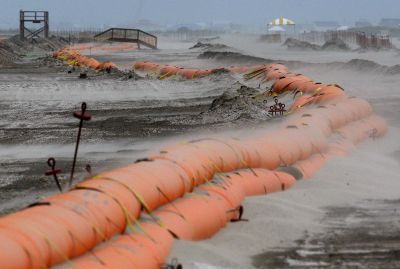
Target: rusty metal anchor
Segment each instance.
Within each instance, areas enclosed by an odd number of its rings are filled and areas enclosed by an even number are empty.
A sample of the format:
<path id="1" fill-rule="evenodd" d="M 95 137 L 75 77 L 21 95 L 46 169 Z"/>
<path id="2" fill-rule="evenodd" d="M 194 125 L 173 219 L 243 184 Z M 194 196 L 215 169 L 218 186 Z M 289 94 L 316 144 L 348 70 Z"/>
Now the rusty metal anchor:
<path id="1" fill-rule="evenodd" d="M 59 168 L 55 168 L 56 162 L 54 158 L 52 157 L 48 159 L 47 163 L 51 170 L 49 170 L 44 174 L 47 176 L 53 175 L 53 177 L 60 192 L 62 192 L 62 188 L 57 176 L 57 174 L 61 173 L 62 171 L 63 170 Z"/>
<path id="2" fill-rule="evenodd" d="M 183 267 L 179 262 L 177 258 L 172 258 L 171 263 L 164 264 L 161 268 L 164 269 L 183 269 Z"/>
<path id="3" fill-rule="evenodd" d="M 73 178 L 76 162 L 79 145 L 80 142 L 81 132 L 83 126 L 83 122 L 91 120 L 91 115 L 87 112 L 86 111 L 87 106 L 85 102 L 83 102 L 81 106 L 81 111 L 75 112 L 73 114 L 74 117 L 80 120 L 79 127 L 76 144 L 75 149 L 73 162 L 70 177 L 69 182 L 69 186 L 73 185 L 72 184 Z"/>
<path id="4" fill-rule="evenodd" d="M 372 128 L 374 129 L 370 130 L 369 135 L 369 137 L 373 139 L 374 141 L 377 137 L 378 139 L 378 129 L 376 128 Z"/>
<path id="5" fill-rule="evenodd" d="M 270 107 L 269 111 L 268 111 L 271 116 L 273 116 L 277 115 L 278 112 L 280 114 L 278 115 L 283 115 L 284 112 L 286 112 L 285 105 L 284 103 L 280 103 L 277 97 L 274 97 L 274 100 L 275 104 L 271 106 Z"/>

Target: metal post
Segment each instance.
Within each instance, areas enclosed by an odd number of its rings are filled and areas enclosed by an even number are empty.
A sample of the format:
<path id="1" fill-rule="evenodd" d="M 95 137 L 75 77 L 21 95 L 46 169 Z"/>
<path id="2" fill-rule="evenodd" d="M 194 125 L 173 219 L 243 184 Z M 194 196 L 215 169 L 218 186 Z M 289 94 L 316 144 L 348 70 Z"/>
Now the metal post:
<path id="1" fill-rule="evenodd" d="M 24 40 L 25 38 L 25 26 L 24 15 L 24 11 L 20 10 L 20 40 Z"/>
<path id="2" fill-rule="evenodd" d="M 55 167 L 56 163 L 55 159 L 52 157 L 48 159 L 47 163 L 51 170 L 49 170 L 44 174 L 47 176 L 53 175 L 53 179 L 54 179 L 58 188 L 60 192 L 62 192 L 62 188 L 58 178 L 57 175 L 58 174 L 62 172 L 62 170 L 58 168 Z"/>
<path id="3" fill-rule="evenodd" d="M 81 110 L 80 112 L 76 112 L 73 114 L 75 118 L 77 118 L 80 120 L 77 138 L 75 149 L 73 162 L 70 176 L 69 185 L 70 187 L 72 184 L 73 178 L 76 162 L 79 146 L 81 134 L 81 132 L 83 125 L 83 121 L 88 121 L 91 119 L 91 115 L 90 114 L 86 112 L 86 107 L 87 107 L 85 102 L 83 102 L 81 106 Z"/>
<path id="4" fill-rule="evenodd" d="M 49 37 L 49 18 L 48 13 L 46 10 L 44 13 L 44 37 L 47 38 Z"/>

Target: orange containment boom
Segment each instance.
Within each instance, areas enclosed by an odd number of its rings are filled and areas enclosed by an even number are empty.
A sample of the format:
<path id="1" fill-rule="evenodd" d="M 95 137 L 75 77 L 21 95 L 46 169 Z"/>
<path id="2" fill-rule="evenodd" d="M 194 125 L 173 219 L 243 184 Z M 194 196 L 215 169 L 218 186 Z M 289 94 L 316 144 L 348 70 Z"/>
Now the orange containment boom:
<path id="1" fill-rule="evenodd" d="M 172 77 L 178 77 L 186 79 L 195 79 L 205 77 L 217 73 L 226 73 L 243 74 L 249 72 L 254 72 L 260 69 L 264 69 L 267 66 L 272 66 L 270 65 L 258 65 L 246 67 L 240 66 L 222 67 L 210 69 L 203 69 L 187 68 L 178 66 L 174 66 L 166 64 L 159 64 L 151 62 L 145 61 L 136 62 L 132 65 L 133 70 L 146 73 L 155 75 L 159 79 L 164 79 Z M 276 70 L 281 70 L 283 73 L 287 68 L 279 65 Z"/>
<path id="2" fill-rule="evenodd" d="M 174 239 L 203 240 L 211 237 L 230 222 L 240 220 L 243 213 L 242 203 L 246 196 L 264 195 L 289 189 L 301 178 L 310 179 L 331 157 L 348 155 L 355 146 L 366 139 L 383 136 L 387 130 L 386 121 L 372 113 L 372 109 L 368 102 L 360 98 L 348 97 L 340 86 L 315 82 L 305 76 L 291 73 L 281 63 L 243 68 L 227 68 L 229 72 L 247 73 L 245 79 L 274 80 L 273 90 L 277 95 L 289 91 L 303 93 L 298 95 L 287 116 L 276 130 L 263 132 L 244 139 L 216 138 L 194 140 L 184 144 L 168 146 L 144 159 L 130 165 L 105 172 L 79 183 L 67 192 L 50 196 L 23 210 L 0 218 L 0 268 L 41 269 L 59 264 L 61 268 L 160 268 L 169 255 Z M 161 72 L 159 76 L 182 75 L 191 78 L 212 73 L 208 71 L 190 70 L 177 67 L 141 62 L 135 64 L 135 68 L 153 72 Z M 55 57 L 64 57 L 95 65 L 94 61 L 86 60 L 74 51 L 62 51 Z M 299 171 L 298 175 L 289 170 Z"/>
<path id="3" fill-rule="evenodd" d="M 108 62 L 100 62 L 93 58 L 82 55 L 80 53 L 78 50 L 76 50 L 68 48 L 63 48 L 53 54 L 53 57 L 60 60 L 64 61 L 73 66 L 85 67 L 88 68 L 101 71 L 104 70 L 108 70 L 112 68 L 117 68 L 115 64 L 111 62 L 107 61 Z"/>

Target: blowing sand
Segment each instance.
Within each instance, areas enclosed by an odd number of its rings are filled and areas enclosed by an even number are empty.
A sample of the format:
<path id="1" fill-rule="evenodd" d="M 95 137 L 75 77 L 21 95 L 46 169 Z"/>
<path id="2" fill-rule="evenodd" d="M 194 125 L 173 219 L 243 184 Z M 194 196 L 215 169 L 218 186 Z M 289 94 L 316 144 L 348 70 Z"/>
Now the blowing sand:
<path id="1" fill-rule="evenodd" d="M 250 221 L 230 224 L 213 238 L 202 242 L 177 242 L 171 257 L 177 257 L 184 264 L 184 268 L 207 268 L 204 264 L 216 265 L 209 268 L 252 268 L 255 264 L 263 264 L 252 256 L 297 246 L 296 240 L 302 239 L 306 233 L 311 238 L 320 234 L 324 234 L 331 228 L 341 230 L 352 224 L 353 219 L 342 219 L 337 223 L 329 223 L 326 218 L 330 207 L 343 207 L 351 209 L 366 206 L 373 209 L 378 206 L 376 200 L 394 200 L 399 199 L 400 175 L 400 158 L 393 156 L 393 149 L 400 149 L 399 129 L 391 128 L 385 139 L 366 142 L 352 152 L 351 156 L 344 158 L 338 158 L 331 160 L 310 180 L 300 181 L 291 189 L 286 192 L 260 197 L 247 198 L 244 204 L 245 211 L 244 217 Z M 395 229 L 400 230 L 399 220 L 400 212 L 396 211 L 390 220 Z M 378 225 L 377 227 L 368 227 L 371 233 L 385 234 Z M 270 268 L 284 268 L 289 267 L 290 263 L 272 264 Z M 289 257 L 289 253 L 282 252 L 280 255 Z M 394 261 L 388 260 L 386 266 Z M 362 263 L 361 257 L 356 261 Z M 400 246 L 398 240 L 395 246 Z M 306 264 L 308 268 L 313 264 Z M 367 202 L 371 200 L 376 202 Z"/>
<path id="2" fill-rule="evenodd" d="M 302 61 L 291 71 L 299 72 L 326 83 L 333 82 L 340 84 L 351 94 L 367 99 L 377 113 L 385 117 L 390 125 L 389 132 L 384 138 L 365 142 L 355 149 L 349 157 L 332 159 L 310 180 L 299 182 L 287 192 L 246 199 L 244 217 L 249 221 L 230 224 L 213 238 L 200 242 L 176 241 L 170 259 L 176 257 L 187 268 L 286 268 L 292 266 L 299 268 L 322 267 L 333 268 L 350 266 L 386 268 L 398 268 L 399 257 L 395 254 L 378 263 L 379 257 L 370 263 L 364 260 L 367 255 L 354 255 L 347 259 L 334 259 L 344 254 L 343 243 L 349 238 L 356 242 L 350 235 L 361 229 L 367 234 L 376 234 L 378 249 L 399 249 L 400 212 L 395 210 L 400 198 L 400 76 L 386 75 L 356 68 L 348 69 L 333 68 L 329 65 L 310 65 L 306 63 L 344 62 L 357 58 L 373 60 L 380 64 L 392 66 L 399 63 L 399 56 L 394 51 L 365 53 L 347 52 L 290 52 L 279 46 L 256 42 L 256 36 L 235 36 L 229 35 L 215 41 L 229 46 L 244 54 L 271 59 Z M 54 184 L 42 174 L 46 170 L 45 159 L 55 155 L 61 167 L 69 168 L 75 134 L 75 123 L 70 116 L 71 110 L 77 110 L 81 101 L 87 100 L 94 119 L 84 130 L 78 178 L 82 178 L 84 163 L 90 163 L 96 172 L 129 163 L 166 143 L 174 143 L 203 135 L 229 130 L 232 135 L 246 135 L 249 131 L 232 122 L 209 124 L 195 118 L 199 113 L 207 110 L 213 99 L 235 83 L 232 78 L 204 79 L 196 81 L 158 80 L 124 81 L 108 79 L 77 80 L 76 75 L 54 70 L 46 74 L 33 68 L 0 70 L 0 107 L 3 115 L 0 121 L 0 209 L 3 213 L 19 209 L 34 201 L 40 196 L 56 192 Z M 156 53 L 148 50 L 108 54 L 103 52 L 93 56 L 101 60 L 111 60 L 128 69 L 133 61 L 145 60 L 182 65 L 186 67 L 217 67 L 228 63 L 240 65 L 241 61 L 235 62 L 196 59 L 201 51 L 189 50 L 193 43 L 164 42 Z M 376 251 L 372 246 L 361 249 L 362 242 L 353 250 L 357 253 Z M 391 244 L 379 244 L 388 238 Z M 364 212 L 361 218 L 357 212 Z M 379 222 L 383 217 L 387 222 Z M 384 212 L 377 216 L 376 211 Z"/>
<path id="3" fill-rule="evenodd" d="M 367 99 L 373 106 L 375 111 L 386 118 L 391 127 L 388 134 L 383 139 L 365 142 L 355 149 L 349 157 L 335 159 L 330 161 L 309 181 L 300 181 L 291 190 L 262 197 L 247 198 L 244 204 L 245 212 L 244 217 L 250 221 L 231 224 L 210 240 L 199 242 L 177 242 L 170 257 L 177 257 L 186 268 L 285 268 L 289 267 L 304 268 L 319 267 L 332 268 L 350 267 L 359 268 L 398 268 L 400 259 L 399 248 L 400 212 L 387 201 L 393 201 L 395 205 L 399 205 L 400 191 L 400 104 L 399 77 L 385 75 L 357 70 L 333 70 L 328 67 L 315 69 L 306 65 L 292 71 L 306 74 L 315 79 L 324 82 L 337 83 L 344 87 L 350 94 Z M 399 57 L 393 57 L 393 52 L 380 52 L 362 54 L 329 52 L 325 53 L 298 53 L 294 56 L 280 48 L 273 50 L 273 45 L 263 49 L 260 44 L 250 43 L 251 48 L 230 37 L 226 37 L 225 44 L 242 49 L 244 53 L 261 57 L 309 62 L 349 61 L 352 57 L 378 61 L 383 64 L 399 64 Z M 306 239 L 319 242 L 318 249 L 323 255 L 313 256 L 309 259 L 299 259 L 299 255 L 293 258 L 292 251 L 303 249 L 299 244 Z M 370 214 L 361 221 L 350 214 L 333 218 L 343 208 L 352 213 L 360 211 L 382 211 L 382 215 Z M 353 232 L 361 230 L 366 234 L 375 234 L 377 238 L 352 238 Z M 337 257 L 341 250 L 348 251 L 348 247 L 358 254 L 345 258 L 345 251 Z M 337 232 L 338 241 L 346 243 L 346 238 L 353 240 L 344 244 L 340 244 L 332 239 L 332 232 Z M 367 258 L 377 251 L 382 251 L 379 257 L 370 259 Z M 390 239 L 389 247 L 384 241 Z M 310 245 L 311 250 L 317 246 Z M 375 225 L 368 225 L 371 221 Z"/>

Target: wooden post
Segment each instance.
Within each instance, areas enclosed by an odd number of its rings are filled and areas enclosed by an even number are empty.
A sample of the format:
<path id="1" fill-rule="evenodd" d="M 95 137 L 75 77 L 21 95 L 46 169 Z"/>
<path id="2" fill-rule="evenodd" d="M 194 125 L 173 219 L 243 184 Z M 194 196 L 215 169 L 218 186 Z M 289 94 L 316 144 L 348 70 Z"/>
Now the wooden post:
<path id="1" fill-rule="evenodd" d="M 49 37 L 49 16 L 48 11 L 45 11 L 44 14 L 44 37 L 47 38 Z"/>
<path id="2" fill-rule="evenodd" d="M 25 28 L 24 13 L 21 9 L 20 12 L 20 40 L 24 40 L 25 38 Z"/>

